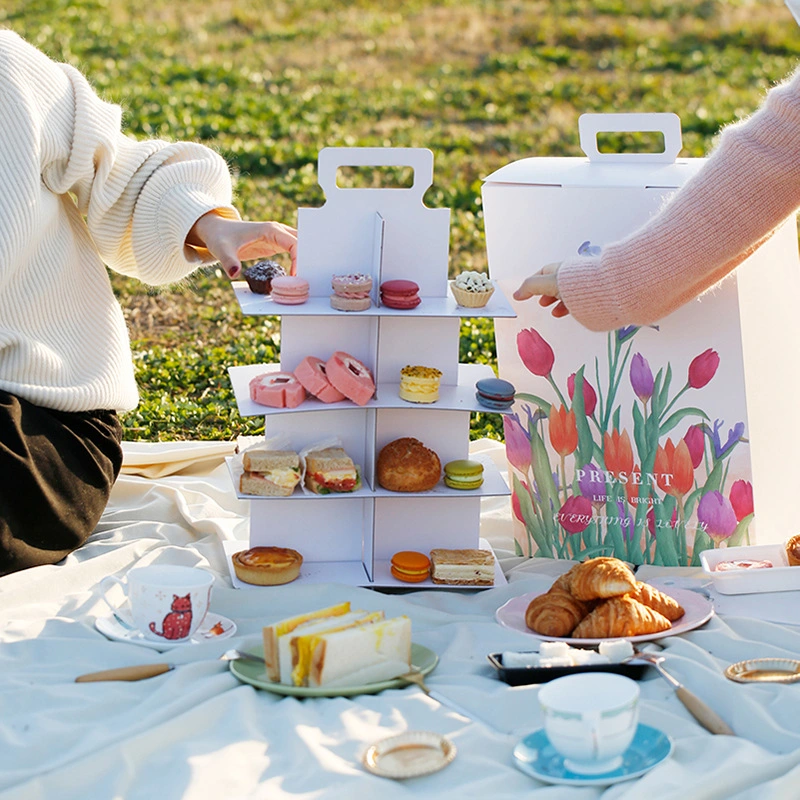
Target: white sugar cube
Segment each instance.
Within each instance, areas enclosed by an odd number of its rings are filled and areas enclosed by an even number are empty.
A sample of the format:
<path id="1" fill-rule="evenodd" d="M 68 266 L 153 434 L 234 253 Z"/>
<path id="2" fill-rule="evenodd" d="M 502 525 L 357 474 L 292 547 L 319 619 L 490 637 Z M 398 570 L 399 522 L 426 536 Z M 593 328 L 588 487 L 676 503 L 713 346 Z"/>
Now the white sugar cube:
<path id="1" fill-rule="evenodd" d="M 557 655 L 552 657 L 541 657 L 540 659 L 539 666 L 543 668 L 564 667 L 569 667 L 573 666 L 571 659 L 567 656 L 558 657 Z"/>
<path id="2" fill-rule="evenodd" d="M 626 640 L 610 640 L 612 641 L 601 642 L 599 646 L 599 653 L 608 657 L 612 663 L 618 663 L 629 657 L 633 656 L 634 652 L 632 644 Z"/>
<path id="3" fill-rule="evenodd" d="M 568 657 L 571 647 L 565 642 L 555 642 L 541 641 L 539 649 L 539 654 L 543 657 Z"/>
<path id="4" fill-rule="evenodd" d="M 597 654 L 594 651 L 577 648 L 573 648 L 569 654 L 573 665 L 576 666 L 583 666 L 591 663 L 592 656 Z"/>
<path id="5" fill-rule="evenodd" d="M 502 653 L 502 663 L 504 668 L 513 668 L 536 667 L 540 666 L 540 657 L 538 653 L 524 652 L 517 652 L 510 651 Z"/>

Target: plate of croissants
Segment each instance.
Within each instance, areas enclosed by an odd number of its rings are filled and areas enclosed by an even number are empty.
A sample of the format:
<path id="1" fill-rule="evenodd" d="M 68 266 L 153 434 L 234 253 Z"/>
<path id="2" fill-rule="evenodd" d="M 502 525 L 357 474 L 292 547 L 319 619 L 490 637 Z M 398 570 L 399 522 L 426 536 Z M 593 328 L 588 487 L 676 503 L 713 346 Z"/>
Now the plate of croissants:
<path id="1" fill-rule="evenodd" d="M 548 591 L 529 593 L 510 600 L 496 611 L 496 619 L 502 626 L 533 635 L 544 640 L 557 640 L 579 645 L 597 644 L 608 639 L 625 639 L 633 642 L 648 641 L 693 630 L 708 621 L 714 614 L 712 602 L 698 593 L 670 588 L 669 595 L 653 585 L 638 581 L 624 561 L 610 557 L 596 557 L 578 564 L 556 580 Z"/>

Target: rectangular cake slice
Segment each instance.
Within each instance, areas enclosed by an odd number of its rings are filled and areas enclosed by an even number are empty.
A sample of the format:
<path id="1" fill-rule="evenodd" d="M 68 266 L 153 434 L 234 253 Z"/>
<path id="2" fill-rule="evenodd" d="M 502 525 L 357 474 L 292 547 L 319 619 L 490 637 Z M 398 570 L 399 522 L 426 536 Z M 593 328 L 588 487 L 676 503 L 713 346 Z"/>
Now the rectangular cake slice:
<path id="1" fill-rule="evenodd" d="M 431 567 L 431 578 L 434 584 L 489 586 L 494 585 L 494 557 L 491 551 L 476 549 L 434 549 L 430 551 Z"/>

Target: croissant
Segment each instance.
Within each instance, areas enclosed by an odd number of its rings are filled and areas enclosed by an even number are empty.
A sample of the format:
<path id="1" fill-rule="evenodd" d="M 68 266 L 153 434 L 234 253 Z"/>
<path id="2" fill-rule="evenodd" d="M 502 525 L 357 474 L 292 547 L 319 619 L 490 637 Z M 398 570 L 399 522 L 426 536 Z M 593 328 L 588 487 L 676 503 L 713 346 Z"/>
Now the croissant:
<path id="1" fill-rule="evenodd" d="M 563 574 L 558 578 L 555 581 L 552 585 L 549 591 L 556 589 L 566 592 L 569 592 L 569 586 L 572 573 L 574 572 L 578 565 L 574 565 L 569 571 Z"/>
<path id="2" fill-rule="evenodd" d="M 633 574 L 625 564 L 618 559 L 609 557 L 597 557 L 586 561 L 576 566 L 571 572 L 569 582 L 569 592 L 576 598 L 584 601 L 614 597 L 634 591 L 636 587 L 636 580 Z"/>
<path id="3" fill-rule="evenodd" d="M 531 601 L 526 610 L 525 619 L 527 627 L 539 634 L 547 636 L 560 637 L 568 636 L 578 624 L 589 612 L 589 607 L 569 594 L 558 589 L 552 589 L 546 593 L 538 596 Z"/>
<path id="4" fill-rule="evenodd" d="M 635 591 L 629 593 L 630 596 L 652 609 L 658 612 L 672 622 L 676 621 L 685 613 L 683 608 L 675 599 L 652 586 L 642 582 L 637 582 Z"/>
<path id="5" fill-rule="evenodd" d="M 579 623 L 572 633 L 572 638 L 617 638 L 656 633 L 669 629 L 671 625 L 670 621 L 661 614 L 628 595 L 609 599 L 601 603 Z"/>

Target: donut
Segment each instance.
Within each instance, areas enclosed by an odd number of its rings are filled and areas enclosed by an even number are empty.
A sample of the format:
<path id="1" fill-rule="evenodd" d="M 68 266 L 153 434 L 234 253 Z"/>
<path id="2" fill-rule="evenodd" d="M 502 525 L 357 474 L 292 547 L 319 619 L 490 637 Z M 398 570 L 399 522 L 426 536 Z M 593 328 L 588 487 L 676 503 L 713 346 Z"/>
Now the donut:
<path id="1" fill-rule="evenodd" d="M 251 400 L 258 404 L 276 408 L 293 408 L 298 406 L 306 399 L 306 392 L 303 386 L 292 373 L 277 372 L 258 375 L 250 381 L 249 386 Z"/>
<path id="2" fill-rule="evenodd" d="M 367 367 L 361 362 L 343 351 L 335 351 L 326 364 L 326 373 L 329 381 L 339 392 L 358 405 L 363 406 L 371 399 L 375 391 L 375 385 L 372 375 Z"/>
<path id="3" fill-rule="evenodd" d="M 331 383 L 326 374 L 326 362 L 314 356 L 309 356 L 302 360 L 294 372 L 296 378 L 308 392 L 323 402 L 330 403 L 341 401 L 345 399 L 345 395 L 338 391 Z"/>

